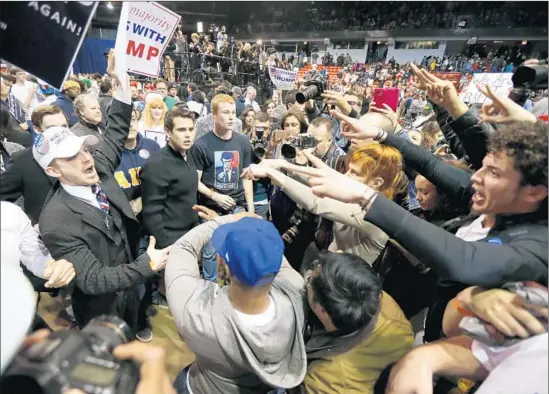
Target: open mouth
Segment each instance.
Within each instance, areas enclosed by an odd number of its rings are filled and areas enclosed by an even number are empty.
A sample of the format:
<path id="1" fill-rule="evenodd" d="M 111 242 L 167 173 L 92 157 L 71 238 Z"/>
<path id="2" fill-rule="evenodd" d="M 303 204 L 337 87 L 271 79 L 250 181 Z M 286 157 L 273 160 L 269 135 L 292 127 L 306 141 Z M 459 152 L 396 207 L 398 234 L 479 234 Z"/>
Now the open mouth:
<path id="1" fill-rule="evenodd" d="M 472 197 L 472 202 L 475 203 L 479 203 L 483 201 L 484 201 L 484 196 L 478 192 L 475 192 L 473 196 Z"/>
<path id="2" fill-rule="evenodd" d="M 87 175 L 93 175 L 95 171 L 93 165 L 91 165 L 89 166 L 84 169 L 84 173 Z"/>

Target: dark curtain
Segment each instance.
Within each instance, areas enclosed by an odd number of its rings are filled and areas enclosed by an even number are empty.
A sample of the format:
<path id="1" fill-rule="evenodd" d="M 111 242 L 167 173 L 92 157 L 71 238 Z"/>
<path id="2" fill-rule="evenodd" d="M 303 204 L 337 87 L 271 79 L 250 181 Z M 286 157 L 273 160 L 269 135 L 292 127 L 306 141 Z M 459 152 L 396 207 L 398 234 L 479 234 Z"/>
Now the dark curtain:
<path id="1" fill-rule="evenodd" d="M 110 40 L 94 38 L 85 38 L 73 65 L 73 71 L 75 74 L 80 73 L 93 73 L 97 72 L 103 74 L 105 73 L 107 66 L 107 58 L 102 54 L 115 46 L 115 40 Z"/>

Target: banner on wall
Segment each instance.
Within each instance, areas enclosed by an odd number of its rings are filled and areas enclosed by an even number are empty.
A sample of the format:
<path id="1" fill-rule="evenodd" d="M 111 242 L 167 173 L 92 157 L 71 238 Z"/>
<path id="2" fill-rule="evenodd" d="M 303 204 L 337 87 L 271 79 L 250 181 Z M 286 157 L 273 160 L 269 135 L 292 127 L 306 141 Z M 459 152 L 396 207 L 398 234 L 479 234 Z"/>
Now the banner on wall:
<path id="1" fill-rule="evenodd" d="M 2 59 L 45 81 L 50 85 L 60 89 L 68 75 L 99 2 L 89 1 L 74 1 L 8 2 L 0 2 L 0 52 Z"/>
<path id="2" fill-rule="evenodd" d="M 291 71 L 270 66 L 269 67 L 269 73 L 271 80 L 277 89 L 286 90 L 290 90 L 294 88 L 294 85 L 297 78 L 297 71 Z"/>
<path id="3" fill-rule="evenodd" d="M 123 2 L 115 46 L 117 65 L 127 65 L 126 70 L 134 73 L 151 77 L 158 77 L 160 70 L 161 58 L 182 17 L 156 2 Z"/>
<path id="4" fill-rule="evenodd" d="M 477 83 L 490 85 L 496 95 L 508 96 L 513 86 L 512 80 L 511 80 L 513 73 L 481 73 L 477 74 L 474 74 L 473 78 L 465 90 L 461 92 L 460 96 L 465 103 L 483 104 L 490 100 L 479 91 L 477 87 Z"/>

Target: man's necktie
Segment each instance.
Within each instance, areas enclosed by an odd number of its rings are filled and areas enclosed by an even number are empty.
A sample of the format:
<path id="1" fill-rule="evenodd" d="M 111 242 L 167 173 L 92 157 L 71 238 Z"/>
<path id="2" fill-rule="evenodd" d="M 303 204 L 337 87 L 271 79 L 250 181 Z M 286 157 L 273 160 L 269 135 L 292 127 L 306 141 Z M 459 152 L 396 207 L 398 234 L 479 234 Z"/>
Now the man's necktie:
<path id="1" fill-rule="evenodd" d="M 95 195 L 101 209 L 105 214 L 109 214 L 110 206 L 107 197 L 103 190 L 99 184 L 95 184 L 93 185 L 92 186 L 92 191 Z"/>

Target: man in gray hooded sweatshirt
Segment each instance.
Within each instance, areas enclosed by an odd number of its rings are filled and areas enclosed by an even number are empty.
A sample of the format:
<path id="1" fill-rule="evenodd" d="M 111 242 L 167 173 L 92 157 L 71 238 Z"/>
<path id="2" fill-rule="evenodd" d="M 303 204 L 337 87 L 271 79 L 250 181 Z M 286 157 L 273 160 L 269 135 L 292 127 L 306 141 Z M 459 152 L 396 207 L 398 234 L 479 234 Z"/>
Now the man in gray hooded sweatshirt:
<path id="1" fill-rule="evenodd" d="M 267 393 L 274 388 L 286 389 L 298 386 L 304 380 L 307 364 L 303 334 L 306 300 L 304 296 L 305 284 L 303 278 L 291 267 L 283 256 L 284 246 L 279 234 L 272 224 L 246 213 L 215 218 L 191 230 L 174 244 L 169 256 L 165 277 L 168 302 L 178 330 L 188 346 L 196 354 L 196 361 L 180 373 L 175 383 L 179 393 L 206 394 L 256 394 Z M 203 247 L 211 239 L 218 254 L 218 270 L 220 277 L 230 281 L 229 285 L 220 288 L 218 284 L 201 279 L 198 262 Z M 203 217 L 212 214 L 204 210 L 198 214 Z"/>

